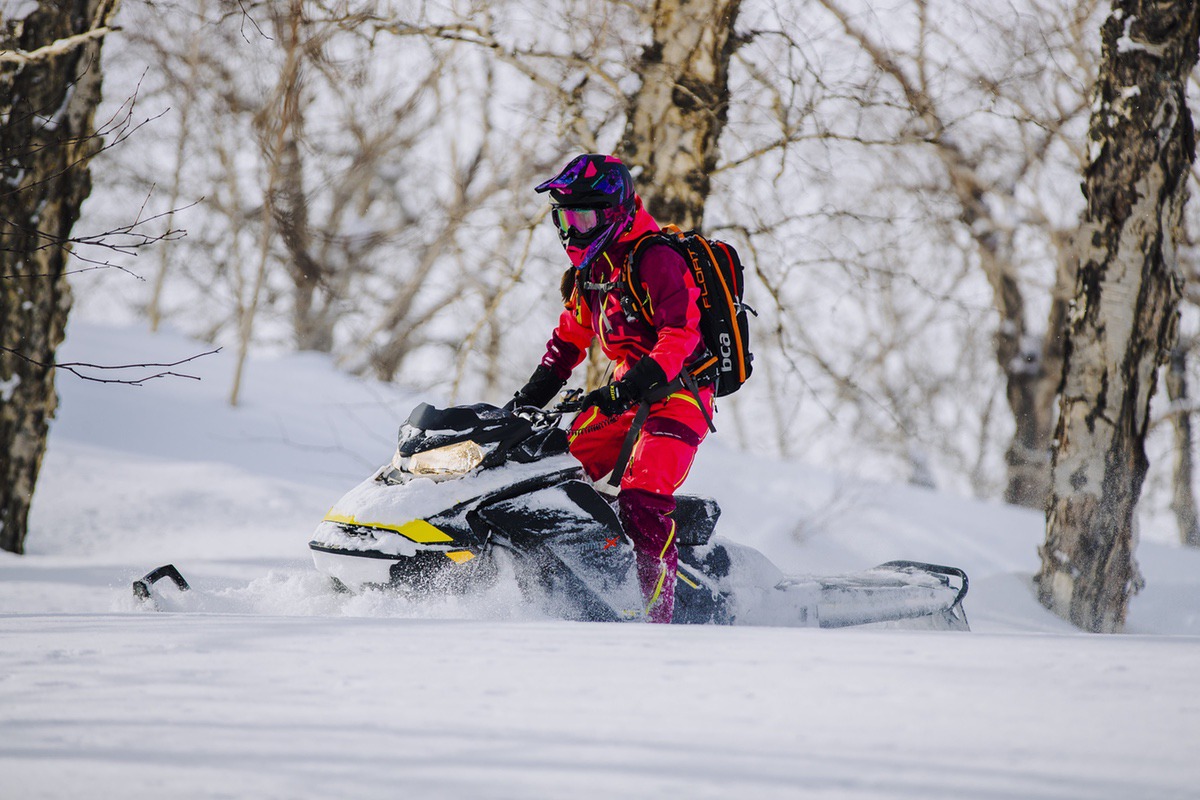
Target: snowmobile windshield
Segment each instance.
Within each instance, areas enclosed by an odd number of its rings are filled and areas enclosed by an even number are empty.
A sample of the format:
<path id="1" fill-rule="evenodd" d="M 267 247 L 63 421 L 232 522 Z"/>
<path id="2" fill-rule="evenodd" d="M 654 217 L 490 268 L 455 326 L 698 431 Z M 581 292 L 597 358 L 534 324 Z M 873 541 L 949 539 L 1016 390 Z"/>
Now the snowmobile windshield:
<path id="1" fill-rule="evenodd" d="M 491 467 L 504 462 L 516 447 L 520 451 L 518 460 L 524 460 L 524 449 L 519 448 L 529 439 L 538 439 L 531 422 L 506 410 L 486 404 L 439 409 L 428 404 L 421 404 L 413 411 L 408 420 L 400 429 L 396 451 L 390 464 L 378 477 L 384 482 L 402 483 L 416 476 L 442 480 L 460 477 L 476 469 Z"/>
<path id="2" fill-rule="evenodd" d="M 527 436 L 533 431 L 530 422 L 503 409 L 487 404 L 479 404 L 442 409 L 423 403 L 416 407 L 400 430 L 397 447 L 398 454 L 408 456 L 465 441 L 472 441 L 480 445 L 515 441 Z"/>

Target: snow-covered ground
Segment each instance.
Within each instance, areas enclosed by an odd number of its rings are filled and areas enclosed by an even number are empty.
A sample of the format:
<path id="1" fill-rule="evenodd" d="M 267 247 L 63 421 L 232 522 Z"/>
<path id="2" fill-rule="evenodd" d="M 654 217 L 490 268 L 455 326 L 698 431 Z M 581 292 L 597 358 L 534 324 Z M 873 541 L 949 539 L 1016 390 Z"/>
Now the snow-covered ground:
<path id="1" fill-rule="evenodd" d="M 322 358 L 302 355 L 251 363 L 241 408 L 225 405 L 234 356 L 223 352 L 178 369 L 204 378 L 156 380 L 141 388 L 99 385 L 60 375 L 62 403 L 36 496 L 26 557 L 0 554 L 0 797 L 436 797 L 1189 798 L 1200 797 L 1200 556 L 1146 535 L 1138 553 L 1147 588 L 1134 601 L 1127 635 L 1084 635 L 1040 609 L 1030 590 L 1043 523 L 1038 514 L 910 488 L 870 484 L 795 463 L 765 462 L 724 447 L 719 435 L 706 445 L 687 489 L 717 496 L 725 510 L 718 532 L 761 549 L 787 572 L 830 574 L 904 557 L 961 566 L 970 574 L 969 633 L 580 624 L 546 619 L 503 586 L 482 599 L 415 603 L 380 593 L 336 595 L 310 566 L 307 535 L 336 498 L 390 456 L 397 425 L 421 397 L 339 374 Z M 184 338 L 73 322 L 61 360 L 125 363 L 174 361 L 207 349 Z M 163 588 L 165 613 L 148 611 L 133 600 L 129 583 L 153 566 L 176 563 L 196 589 L 184 596 Z"/>

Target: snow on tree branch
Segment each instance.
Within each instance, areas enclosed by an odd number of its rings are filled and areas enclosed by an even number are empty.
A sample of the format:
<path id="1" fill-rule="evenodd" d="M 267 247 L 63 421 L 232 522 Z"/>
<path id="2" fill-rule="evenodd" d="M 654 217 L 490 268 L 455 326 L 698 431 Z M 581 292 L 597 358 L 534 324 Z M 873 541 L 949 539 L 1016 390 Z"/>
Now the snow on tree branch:
<path id="1" fill-rule="evenodd" d="M 0 51 L 0 63 L 9 63 L 21 65 L 65 54 L 87 43 L 101 38 L 110 33 L 121 31 L 119 27 L 104 26 L 60 39 L 31 51 L 15 50 L 6 50 Z"/>

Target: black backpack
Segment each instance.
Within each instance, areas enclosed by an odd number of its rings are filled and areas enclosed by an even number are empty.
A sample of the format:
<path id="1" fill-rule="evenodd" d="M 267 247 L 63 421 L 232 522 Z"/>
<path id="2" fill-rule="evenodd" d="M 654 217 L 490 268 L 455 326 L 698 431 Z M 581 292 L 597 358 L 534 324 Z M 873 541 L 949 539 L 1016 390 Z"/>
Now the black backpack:
<path id="1" fill-rule="evenodd" d="M 683 231 L 673 225 L 667 225 L 662 230 L 644 235 L 636 243 L 626 260 L 623 271 L 622 305 L 628 315 L 634 309 L 649 323 L 650 317 L 638 292 L 639 283 L 635 277 L 638 255 L 652 244 L 668 244 L 684 258 L 700 291 L 697 305 L 700 312 L 700 330 L 708 351 L 707 355 L 687 368 L 698 383 L 714 382 L 714 395 L 720 397 L 735 393 L 751 375 L 753 358 L 749 344 L 748 313 L 757 316 L 755 311 L 743 301 L 744 269 L 737 251 L 727 243 L 706 238 L 696 231 Z"/>

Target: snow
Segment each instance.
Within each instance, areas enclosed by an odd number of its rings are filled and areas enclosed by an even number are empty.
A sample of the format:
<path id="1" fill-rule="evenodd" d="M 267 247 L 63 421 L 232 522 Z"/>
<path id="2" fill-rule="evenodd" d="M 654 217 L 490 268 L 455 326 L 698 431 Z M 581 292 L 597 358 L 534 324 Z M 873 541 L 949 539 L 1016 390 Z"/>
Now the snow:
<path id="1" fill-rule="evenodd" d="M 8 380 L 0 380 L 0 402 L 9 402 L 20 384 L 21 380 L 20 375 L 14 373 Z"/>
<path id="2" fill-rule="evenodd" d="M 173 797 L 540 798 L 560 797 L 1057 798 L 1194 798 L 1200 781 L 1200 698 L 1192 687 L 1200 668 L 1200 555 L 1144 535 L 1137 554 L 1147 587 L 1133 602 L 1127 635 L 1084 635 L 1041 609 L 1030 588 L 1042 534 L 1040 514 L 909 487 L 875 484 L 804 464 L 756 459 L 729 448 L 718 433 L 702 450 L 687 491 L 716 495 L 725 510 L 717 532 L 763 551 L 786 573 L 838 573 L 904 557 L 960 566 L 972 577 L 966 608 L 973 632 L 680 627 L 562 622 L 523 604 L 515 587 L 502 582 L 483 597 L 420 602 L 382 593 L 336 594 L 312 567 L 305 544 L 328 508 L 390 458 L 398 426 L 422 397 L 336 373 L 322 357 L 303 355 L 250 362 L 241 408 L 226 406 L 234 356 L 224 353 L 189 364 L 202 381 L 155 380 L 143 387 L 103 386 L 60 375 L 61 404 L 37 491 L 26 556 L 0 555 L 0 795 L 27 798 L 106 797 L 147 793 Z M 103 363 L 168 362 L 209 349 L 175 335 L 72 323 L 62 358 Z M 194 586 L 185 594 L 159 583 L 159 614 L 134 601 L 129 582 L 161 563 L 175 563 Z"/>
<path id="3" fill-rule="evenodd" d="M 0 19 L 6 19 L 12 21 L 22 21 L 36 10 L 38 5 L 37 0 L 3 0 L 0 4 Z"/>
<path id="4" fill-rule="evenodd" d="M 392 525 L 399 525 L 416 518 L 425 518 L 443 510 L 491 493 L 516 480 L 549 472 L 566 471 L 578 467 L 578 462 L 565 454 L 528 465 L 516 465 L 502 473 L 492 470 L 483 470 L 454 481 L 437 481 L 427 478 L 414 478 L 401 487 L 386 487 L 369 477 L 347 493 L 334 504 L 330 513 L 345 516 L 357 515 L 359 522 Z"/>
<path id="5" fill-rule="evenodd" d="M 1144 52 L 1153 57 L 1162 59 L 1167 49 L 1166 45 L 1154 45 L 1144 42 L 1140 42 L 1133 39 L 1130 34 L 1131 26 L 1138 17 L 1129 17 L 1125 22 L 1122 36 L 1116 40 L 1117 52 L 1123 54 L 1131 52 Z"/>

